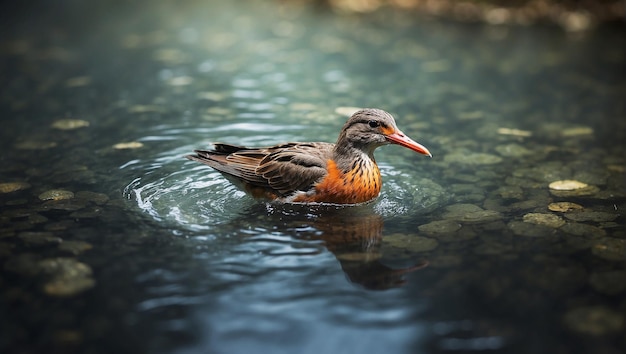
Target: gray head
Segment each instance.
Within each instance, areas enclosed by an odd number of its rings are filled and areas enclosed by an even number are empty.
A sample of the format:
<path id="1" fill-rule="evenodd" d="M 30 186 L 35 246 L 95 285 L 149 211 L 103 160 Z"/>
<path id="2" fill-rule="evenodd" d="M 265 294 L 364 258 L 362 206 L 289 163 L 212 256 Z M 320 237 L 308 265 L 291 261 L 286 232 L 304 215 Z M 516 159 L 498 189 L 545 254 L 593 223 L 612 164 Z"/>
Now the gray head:
<path id="1" fill-rule="evenodd" d="M 348 120 L 343 127 L 336 144 L 335 150 L 339 153 L 345 152 L 351 149 L 357 149 L 362 151 L 371 156 L 376 148 L 383 145 L 392 144 L 396 144 L 405 147 L 422 154 L 432 156 L 428 150 L 423 146 L 414 141 L 397 128 L 394 118 L 387 112 L 379 109 L 371 108 L 367 108 L 355 112 Z"/>

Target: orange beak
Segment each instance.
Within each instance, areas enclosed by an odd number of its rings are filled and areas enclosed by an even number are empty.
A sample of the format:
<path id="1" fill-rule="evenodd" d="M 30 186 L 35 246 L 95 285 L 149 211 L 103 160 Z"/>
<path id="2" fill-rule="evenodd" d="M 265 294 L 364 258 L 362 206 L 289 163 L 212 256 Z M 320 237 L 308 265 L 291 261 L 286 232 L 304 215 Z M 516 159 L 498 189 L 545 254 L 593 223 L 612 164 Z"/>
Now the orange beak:
<path id="1" fill-rule="evenodd" d="M 427 156 L 432 157 L 432 155 L 427 148 L 411 139 L 402 132 L 400 130 L 396 130 L 396 131 L 390 134 L 386 135 L 386 138 L 390 143 L 399 145 L 407 148 L 419 153 Z"/>

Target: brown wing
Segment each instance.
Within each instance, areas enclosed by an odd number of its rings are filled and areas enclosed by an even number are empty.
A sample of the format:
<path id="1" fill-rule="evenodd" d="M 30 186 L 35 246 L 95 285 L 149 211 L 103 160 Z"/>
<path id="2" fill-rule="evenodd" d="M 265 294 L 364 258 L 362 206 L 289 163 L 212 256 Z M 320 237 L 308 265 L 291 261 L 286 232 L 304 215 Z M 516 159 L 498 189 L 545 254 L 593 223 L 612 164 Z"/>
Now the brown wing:
<path id="1" fill-rule="evenodd" d="M 249 148 L 226 144 L 215 144 L 215 150 L 196 150 L 196 155 L 185 156 L 188 158 L 206 164 L 227 175 L 241 180 L 246 183 L 259 187 L 265 188 L 280 196 L 287 196 L 298 190 L 307 191 L 316 182 L 326 175 L 326 161 L 332 157 L 333 144 L 327 143 L 290 143 L 264 148 Z"/>

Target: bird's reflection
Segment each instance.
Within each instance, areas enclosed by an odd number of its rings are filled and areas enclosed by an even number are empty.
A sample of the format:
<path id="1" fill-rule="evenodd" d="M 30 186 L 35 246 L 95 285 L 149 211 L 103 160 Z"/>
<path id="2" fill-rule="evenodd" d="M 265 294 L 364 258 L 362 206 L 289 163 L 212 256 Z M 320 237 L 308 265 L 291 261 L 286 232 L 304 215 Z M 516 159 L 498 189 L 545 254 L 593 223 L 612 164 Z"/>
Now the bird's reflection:
<path id="1" fill-rule="evenodd" d="M 257 204 L 247 211 L 254 215 L 265 212 L 271 225 L 280 225 L 290 230 L 298 230 L 298 237 L 324 240 L 326 247 L 339 261 L 344 272 L 351 281 L 371 290 L 384 290 L 405 284 L 404 275 L 427 266 L 428 261 L 420 261 L 409 267 L 394 269 L 382 263 L 381 243 L 383 236 L 383 218 L 379 215 L 368 205 L 347 207 L 327 205 L 307 205 L 287 204 L 283 205 L 269 204 Z"/>

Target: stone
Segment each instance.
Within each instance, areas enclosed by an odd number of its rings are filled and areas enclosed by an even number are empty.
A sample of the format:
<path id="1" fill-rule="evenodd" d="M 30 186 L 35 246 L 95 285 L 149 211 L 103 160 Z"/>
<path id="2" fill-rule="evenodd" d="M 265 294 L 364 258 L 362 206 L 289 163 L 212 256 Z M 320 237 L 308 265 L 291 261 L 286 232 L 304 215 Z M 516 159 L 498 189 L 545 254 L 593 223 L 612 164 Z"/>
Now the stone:
<path id="1" fill-rule="evenodd" d="M 581 210 L 584 208 L 580 205 L 572 202 L 558 202 L 554 203 L 550 203 L 547 208 L 551 211 L 558 212 L 569 212 L 577 210 Z"/>
<path id="2" fill-rule="evenodd" d="M 5 194 L 9 193 L 30 188 L 32 186 L 28 183 L 24 182 L 7 182 L 5 183 L 0 183 L 0 194 Z"/>
<path id="3" fill-rule="evenodd" d="M 592 287 L 597 291 L 604 294 L 609 295 L 615 295 L 626 292 L 626 270 L 614 270 L 616 271 L 596 272 L 592 273 L 589 278 L 589 282 Z"/>
<path id="4" fill-rule="evenodd" d="M 53 201 L 65 200 L 74 198 L 74 193 L 70 191 L 58 189 L 53 189 L 42 193 L 38 196 L 40 200 L 46 201 L 47 200 L 55 200 Z"/>
<path id="5" fill-rule="evenodd" d="M 87 127 L 91 124 L 88 121 L 76 119 L 61 119 L 63 120 L 58 120 L 54 122 L 51 126 L 52 128 L 60 130 L 71 130 L 78 129 L 83 127 Z"/>
<path id="6" fill-rule="evenodd" d="M 569 191 L 586 188 L 588 185 L 585 183 L 579 181 L 573 180 L 558 180 L 560 181 L 555 181 L 549 184 L 549 188 L 553 190 L 564 191 Z"/>
<path id="7" fill-rule="evenodd" d="M 128 142 L 118 143 L 114 145 L 113 146 L 114 149 L 119 150 L 136 149 L 140 148 L 144 146 L 143 143 L 134 141 L 136 142 Z"/>
<path id="8" fill-rule="evenodd" d="M 535 213 L 528 213 L 523 216 L 523 221 L 529 223 L 540 225 L 544 225 L 553 228 L 559 228 L 565 224 L 565 220 L 558 216 L 553 214 Z"/>
<path id="9" fill-rule="evenodd" d="M 50 258 L 39 261 L 39 266 L 44 274 L 48 276 L 48 280 L 43 284 L 43 291 L 48 295 L 60 297 L 64 297 L 73 296 L 83 292 L 91 288 L 95 285 L 95 281 L 92 277 L 92 269 L 86 264 L 71 258 L 57 257 L 59 258 Z"/>
<path id="10" fill-rule="evenodd" d="M 619 215 L 617 214 L 605 212 L 595 211 L 589 211 L 585 210 L 585 211 L 574 212 L 563 215 L 568 219 L 578 222 L 606 222 L 615 220 Z"/>
<path id="11" fill-rule="evenodd" d="M 615 333 L 620 333 L 624 328 L 624 317 L 623 313 L 605 306 L 600 305 L 596 306 L 580 307 L 567 311 L 564 317 L 564 324 L 571 330 L 580 333 L 600 336 Z"/>
<path id="12" fill-rule="evenodd" d="M 401 234 L 397 233 L 384 237 L 383 241 L 389 244 L 394 247 L 405 249 L 414 252 L 427 252 L 437 248 L 438 244 L 437 240 L 425 237 L 406 234 Z"/>

